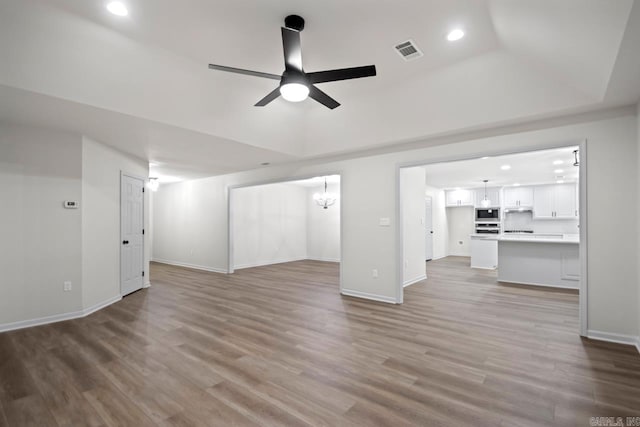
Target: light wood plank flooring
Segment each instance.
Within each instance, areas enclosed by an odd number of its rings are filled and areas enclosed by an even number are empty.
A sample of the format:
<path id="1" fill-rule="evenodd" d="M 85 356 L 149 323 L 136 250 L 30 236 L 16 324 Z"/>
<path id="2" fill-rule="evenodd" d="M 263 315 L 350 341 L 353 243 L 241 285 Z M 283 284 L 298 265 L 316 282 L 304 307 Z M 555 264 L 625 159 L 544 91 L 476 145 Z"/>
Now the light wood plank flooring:
<path id="1" fill-rule="evenodd" d="M 406 288 L 404 305 L 399 306 L 339 296 L 336 264 L 306 261 L 242 270 L 231 276 L 152 264 L 152 286 L 86 318 L 0 334 L 0 426 L 58 426 L 173 425 L 250 426 L 254 425 L 401 426 L 415 425 L 532 426 L 588 426 L 590 416 L 640 416 L 640 357 L 633 347 L 586 340 L 577 336 L 577 293 L 496 284 L 496 273 L 469 269 L 467 258 L 452 257 L 427 263 L 429 279 Z"/>

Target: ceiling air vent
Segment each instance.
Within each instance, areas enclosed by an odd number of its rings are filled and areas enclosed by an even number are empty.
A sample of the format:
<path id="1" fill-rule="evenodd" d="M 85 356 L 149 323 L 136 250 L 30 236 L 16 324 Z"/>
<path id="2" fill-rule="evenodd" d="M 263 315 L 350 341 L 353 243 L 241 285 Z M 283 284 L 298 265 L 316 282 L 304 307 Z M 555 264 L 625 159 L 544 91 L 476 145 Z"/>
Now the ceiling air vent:
<path id="1" fill-rule="evenodd" d="M 417 46 L 413 40 L 408 40 L 395 46 L 395 49 L 402 58 L 406 61 L 412 60 L 423 56 L 423 54 Z"/>

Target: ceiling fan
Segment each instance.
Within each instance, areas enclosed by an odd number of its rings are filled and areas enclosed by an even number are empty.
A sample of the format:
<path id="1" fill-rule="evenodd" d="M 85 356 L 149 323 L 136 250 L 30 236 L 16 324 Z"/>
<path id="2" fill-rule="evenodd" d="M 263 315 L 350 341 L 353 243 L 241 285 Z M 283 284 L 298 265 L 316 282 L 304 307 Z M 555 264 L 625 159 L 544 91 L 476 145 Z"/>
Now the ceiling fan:
<path id="1" fill-rule="evenodd" d="M 299 102 L 309 97 L 331 109 L 337 108 L 341 104 L 316 87 L 314 84 L 343 80 L 375 76 L 377 68 L 373 65 L 306 73 L 302 66 L 302 54 L 300 38 L 300 33 L 304 28 L 304 19 L 296 14 L 285 17 L 285 27 L 281 27 L 284 53 L 285 70 L 282 75 L 273 74 L 212 64 L 208 68 L 217 70 L 242 74 L 271 79 L 280 81 L 280 85 L 254 105 L 262 107 L 270 103 L 281 95 L 286 100 L 292 102 Z"/>

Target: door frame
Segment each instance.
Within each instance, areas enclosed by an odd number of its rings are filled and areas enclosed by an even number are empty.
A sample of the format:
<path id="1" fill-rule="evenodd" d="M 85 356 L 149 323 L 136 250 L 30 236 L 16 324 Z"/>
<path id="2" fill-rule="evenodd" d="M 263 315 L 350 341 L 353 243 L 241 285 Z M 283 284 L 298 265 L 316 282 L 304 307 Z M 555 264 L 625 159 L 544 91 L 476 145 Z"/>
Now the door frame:
<path id="1" fill-rule="evenodd" d="M 243 188 L 273 184 L 286 183 L 294 181 L 304 180 L 314 178 L 319 176 L 340 175 L 340 210 L 339 214 L 340 218 L 340 251 L 339 274 L 339 289 L 341 293 L 343 289 L 343 270 L 342 266 L 343 258 L 343 237 L 344 226 L 343 215 L 344 211 L 343 202 L 343 171 L 328 171 L 283 178 L 275 178 L 263 180 L 253 181 L 249 183 L 230 185 L 226 187 L 227 205 L 227 274 L 234 274 L 233 255 L 233 214 L 232 210 L 233 190 Z"/>
<path id="2" fill-rule="evenodd" d="M 123 199 L 122 186 L 124 177 L 127 177 L 140 180 L 143 182 L 143 189 L 145 189 L 143 193 L 142 218 L 142 221 L 145 232 L 142 239 L 142 252 L 143 270 L 147 276 L 150 272 L 144 270 L 145 262 L 146 247 L 145 242 L 147 234 L 147 229 L 145 221 L 145 207 L 147 199 L 146 185 L 149 179 L 138 175 L 129 173 L 121 170 L 120 173 L 119 188 L 120 198 L 118 219 L 120 226 L 120 230 L 118 242 L 119 252 L 119 260 L 118 258 L 119 268 L 120 284 L 119 288 L 121 297 L 124 297 L 122 278 L 122 248 L 123 232 L 122 213 Z M 147 287 L 145 283 L 147 277 L 143 277 L 142 289 Z"/>
<path id="3" fill-rule="evenodd" d="M 420 161 L 401 162 L 396 164 L 396 201 L 396 218 L 402 218 L 402 204 L 400 182 L 400 170 L 405 168 L 450 162 L 478 159 L 485 156 L 500 156 L 574 146 L 579 146 L 579 158 L 580 163 L 579 174 L 579 233 L 580 237 L 579 250 L 580 267 L 581 275 L 579 289 L 579 334 L 586 338 L 588 329 L 588 231 L 587 190 L 588 186 L 587 177 L 587 154 L 588 138 L 576 138 L 559 142 L 524 146 L 520 148 L 479 151 L 472 155 L 465 154 L 428 159 Z M 402 304 L 404 295 L 402 262 L 404 258 L 403 249 L 403 241 L 404 237 L 402 233 L 401 221 L 397 220 L 396 228 L 396 303 Z"/>

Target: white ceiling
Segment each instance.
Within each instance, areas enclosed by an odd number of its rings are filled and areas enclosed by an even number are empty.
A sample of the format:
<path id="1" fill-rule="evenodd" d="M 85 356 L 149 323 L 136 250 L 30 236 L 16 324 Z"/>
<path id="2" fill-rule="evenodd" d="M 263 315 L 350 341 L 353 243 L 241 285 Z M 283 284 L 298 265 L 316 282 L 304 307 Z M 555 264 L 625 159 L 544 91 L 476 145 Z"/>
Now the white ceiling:
<path id="1" fill-rule="evenodd" d="M 82 133 L 158 164 L 155 173 L 189 178 L 255 168 L 263 162 L 282 163 L 298 159 L 356 151 L 467 130 L 638 102 L 640 87 L 640 0 L 413 0 L 395 1 L 285 0 L 271 3 L 261 0 L 126 0 L 131 15 L 122 19 L 105 11 L 105 0 L 1 0 L 0 11 L 0 119 L 53 127 Z M 281 74 L 283 67 L 279 26 L 289 13 L 299 13 L 308 21 L 302 36 L 304 67 L 309 71 L 372 64 L 377 65 L 378 77 L 324 84 L 320 87 L 343 104 L 332 112 L 312 100 L 293 105 L 280 99 L 261 109 L 252 105 L 275 87 L 275 81 L 207 70 L 209 62 Z M 404 62 L 393 49 L 394 44 L 412 38 L 426 55 L 414 61 Z M 446 33 L 456 25 L 465 29 L 467 36 L 454 44 L 445 40 Z"/>
<path id="2" fill-rule="evenodd" d="M 567 182 L 577 182 L 579 167 L 574 167 L 574 150 L 579 149 L 575 145 L 562 148 L 536 151 L 507 155 L 473 159 L 461 161 L 433 164 L 424 166 L 427 185 L 441 189 L 470 188 L 484 187 L 484 179 L 489 180 L 487 187 L 495 187 L 510 186 L 516 184 L 524 185 L 554 183 L 560 180 Z M 509 170 L 503 170 L 501 167 L 506 165 L 511 166 Z M 557 161 L 561 161 L 561 164 L 553 164 Z"/>

